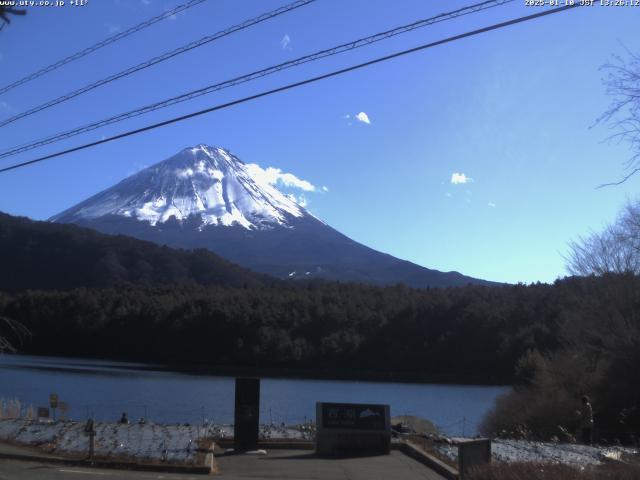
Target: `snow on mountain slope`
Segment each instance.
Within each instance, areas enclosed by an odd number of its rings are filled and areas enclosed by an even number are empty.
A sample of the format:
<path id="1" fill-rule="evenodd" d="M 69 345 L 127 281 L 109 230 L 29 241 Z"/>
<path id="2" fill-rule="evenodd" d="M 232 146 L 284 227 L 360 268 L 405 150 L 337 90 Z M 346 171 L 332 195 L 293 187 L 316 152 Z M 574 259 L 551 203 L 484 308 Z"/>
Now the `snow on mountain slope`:
<path id="1" fill-rule="evenodd" d="M 268 182 L 261 168 L 254 164 L 246 164 L 226 150 L 201 144 L 195 147 L 185 149 L 168 159 L 143 170 L 110 188 L 51 218 L 52 221 L 73 222 L 90 220 L 108 215 L 114 215 L 132 218 L 154 225 L 165 222 L 174 216 L 176 220 L 185 220 L 194 215 L 201 217 L 201 227 L 212 225 L 230 226 L 237 225 L 249 230 L 272 228 L 277 225 L 287 227 L 291 217 L 302 217 L 309 214 L 291 197 L 284 194 Z"/>

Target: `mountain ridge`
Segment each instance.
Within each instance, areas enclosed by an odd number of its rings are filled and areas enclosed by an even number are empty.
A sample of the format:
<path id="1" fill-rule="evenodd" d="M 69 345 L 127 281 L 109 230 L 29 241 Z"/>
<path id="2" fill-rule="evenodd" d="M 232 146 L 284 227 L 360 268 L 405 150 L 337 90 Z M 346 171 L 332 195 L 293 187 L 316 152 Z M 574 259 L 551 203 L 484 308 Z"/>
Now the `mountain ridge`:
<path id="1" fill-rule="evenodd" d="M 417 288 L 460 286 L 470 283 L 491 285 L 495 283 L 465 276 L 458 272 L 443 272 L 426 268 L 375 250 L 351 239 L 315 217 L 293 199 L 276 188 L 258 164 L 247 164 L 225 149 L 200 144 L 182 151 L 125 179 L 117 184 L 54 216 L 49 220 L 61 223 L 74 223 L 110 234 L 123 234 L 176 248 L 206 248 L 233 262 L 258 272 L 282 278 L 320 278 L 347 282 L 352 281 L 380 285 L 403 283 Z"/>

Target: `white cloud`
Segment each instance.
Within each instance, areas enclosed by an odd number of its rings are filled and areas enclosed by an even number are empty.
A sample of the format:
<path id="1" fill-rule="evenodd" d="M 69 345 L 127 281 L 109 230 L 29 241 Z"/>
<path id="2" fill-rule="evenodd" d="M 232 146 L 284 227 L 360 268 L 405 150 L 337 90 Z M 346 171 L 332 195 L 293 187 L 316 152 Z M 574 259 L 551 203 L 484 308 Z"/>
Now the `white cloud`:
<path id="1" fill-rule="evenodd" d="M 169 20 L 174 21 L 178 19 L 180 15 L 181 16 L 186 16 L 187 14 L 187 10 L 181 10 L 183 11 L 179 11 L 177 14 L 173 14 L 168 17 Z"/>
<path id="2" fill-rule="evenodd" d="M 327 192 L 329 192 L 329 188 L 326 186 L 322 186 L 322 191 L 326 193 Z"/>
<path id="3" fill-rule="evenodd" d="M 473 182 L 473 178 L 467 177 L 464 173 L 460 173 L 454 172 L 451 177 L 451 178 L 450 182 L 455 185 L 460 184 L 465 184 Z"/>
<path id="4" fill-rule="evenodd" d="M 10 113 L 14 111 L 13 107 L 5 101 L 0 100 L 0 113 Z"/>
<path id="5" fill-rule="evenodd" d="M 488 205 L 490 207 L 495 208 L 496 206 L 497 205 L 493 202 L 489 202 Z"/>
<path id="6" fill-rule="evenodd" d="M 371 124 L 370 120 L 368 116 L 365 112 L 359 112 L 356 116 L 355 114 L 355 118 L 361 122 L 368 124 Z"/>
<path id="7" fill-rule="evenodd" d="M 291 173 L 287 173 L 278 168 L 272 167 L 268 167 L 265 169 L 256 164 L 247 164 L 246 166 L 250 175 L 256 179 L 271 185 L 281 185 L 286 187 L 298 189 L 309 192 L 316 192 L 317 190 L 313 184 L 306 180 L 301 179 Z"/>
<path id="8" fill-rule="evenodd" d="M 306 197 L 303 195 L 299 195 L 289 194 L 288 197 L 302 207 L 305 208 L 308 206 L 308 202 Z"/>
<path id="9" fill-rule="evenodd" d="M 105 28 L 106 27 L 109 34 L 113 34 L 119 31 L 122 28 L 118 25 L 117 25 L 109 23 L 104 23 Z"/>
<path id="10" fill-rule="evenodd" d="M 291 45 L 291 39 L 289 35 L 287 34 L 285 34 L 282 38 L 280 42 L 282 49 L 287 50 L 291 50 L 290 43 Z"/>

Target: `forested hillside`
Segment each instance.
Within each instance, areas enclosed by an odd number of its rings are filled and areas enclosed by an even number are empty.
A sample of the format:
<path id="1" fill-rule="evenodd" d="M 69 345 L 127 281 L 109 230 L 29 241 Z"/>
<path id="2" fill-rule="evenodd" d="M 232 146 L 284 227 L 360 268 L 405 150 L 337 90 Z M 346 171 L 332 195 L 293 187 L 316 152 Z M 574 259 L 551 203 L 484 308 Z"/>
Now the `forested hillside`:
<path id="1" fill-rule="evenodd" d="M 579 327 L 585 307 L 591 309 L 607 285 L 605 281 L 593 279 L 572 279 L 552 285 L 493 287 L 472 286 L 461 288 L 418 290 L 401 286 L 384 288 L 345 284 L 312 284 L 283 287 L 239 288 L 184 286 L 156 288 L 138 287 L 75 290 L 67 292 L 31 292 L 1 297 L 0 315 L 20 321 L 32 331 L 32 338 L 21 348 L 24 353 L 87 356 L 172 363 L 196 363 L 209 366 L 248 367 L 330 372 L 336 375 L 399 375 L 424 380 L 454 382 L 509 383 L 514 380 L 514 365 L 528 351 L 553 352 L 561 347 L 561 331 Z"/>
<path id="2" fill-rule="evenodd" d="M 172 249 L 128 237 L 105 235 L 92 230 L 75 226 L 33 221 L 0 213 L 0 290 L 15 292 L 31 289 L 51 289 L 64 290 L 81 287 L 104 287 L 127 284 L 158 285 L 192 283 L 204 285 L 255 286 L 277 282 L 269 277 L 255 273 L 231 263 L 204 249 L 189 251 Z"/>

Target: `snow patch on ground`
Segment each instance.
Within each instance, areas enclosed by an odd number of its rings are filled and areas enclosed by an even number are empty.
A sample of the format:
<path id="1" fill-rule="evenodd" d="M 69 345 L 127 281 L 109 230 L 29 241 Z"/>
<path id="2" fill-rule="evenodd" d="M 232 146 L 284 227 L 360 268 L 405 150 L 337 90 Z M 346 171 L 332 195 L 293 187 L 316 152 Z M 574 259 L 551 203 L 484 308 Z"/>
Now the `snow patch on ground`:
<path id="1" fill-rule="evenodd" d="M 492 456 L 495 461 L 510 463 L 515 462 L 558 463 L 578 467 L 601 464 L 606 460 L 619 459 L 622 454 L 639 454 L 637 449 L 621 447 L 589 446 L 585 445 L 541 442 L 522 440 L 494 439 L 492 443 Z M 439 443 L 435 446 L 438 452 L 456 463 L 459 449 L 455 443 L 455 438 L 452 443 Z"/>
<path id="2" fill-rule="evenodd" d="M 107 459 L 124 459 L 145 462 L 163 462 L 192 465 L 197 464 L 199 451 L 198 439 L 228 439 L 233 437 L 233 425 L 168 425 L 152 423 L 136 424 L 104 423 L 96 422 L 95 427 L 95 457 Z M 89 449 L 89 436 L 84 433 L 85 423 L 72 421 L 42 422 L 23 419 L 0 420 L 0 440 L 21 445 L 39 448 L 48 453 L 76 456 L 87 456 Z M 295 426 L 260 425 L 259 435 L 261 439 L 277 439 L 310 440 L 314 437 L 313 425 L 308 424 Z"/>
<path id="3" fill-rule="evenodd" d="M 205 428 L 196 426 L 166 425 L 152 423 L 140 424 L 96 423 L 95 448 L 95 456 L 99 458 L 126 458 L 131 460 L 156 462 L 160 461 L 183 464 L 196 464 L 198 449 L 197 440 L 206 434 Z M 84 423 L 69 421 L 45 423 L 20 419 L 0 420 L 0 440 L 27 446 L 38 447 L 49 453 L 68 455 L 87 455 L 89 448 L 89 436 L 84 433 Z"/>
<path id="4" fill-rule="evenodd" d="M 139 424 L 99 423 L 95 425 L 95 454 L 97 458 L 112 459 L 126 459 L 144 462 L 165 462 L 177 464 L 196 465 L 198 461 L 198 439 L 229 439 L 233 437 L 233 425 L 168 425 L 152 423 Z M 492 441 L 492 457 L 497 462 L 519 462 L 558 463 L 579 467 L 601 464 L 605 461 L 618 459 L 623 455 L 636 455 L 640 453 L 637 448 L 593 446 L 520 440 L 496 439 Z M 41 422 L 22 419 L 0 420 L 0 441 L 39 448 L 48 453 L 82 456 L 88 454 L 89 438 L 84 432 L 84 423 L 71 421 Z M 296 426 L 260 425 L 260 439 L 314 440 L 314 424 Z M 440 441 L 434 445 L 435 449 L 453 462 L 457 462 L 458 450 L 456 442 L 464 439 L 452 438 L 448 442 Z"/>

